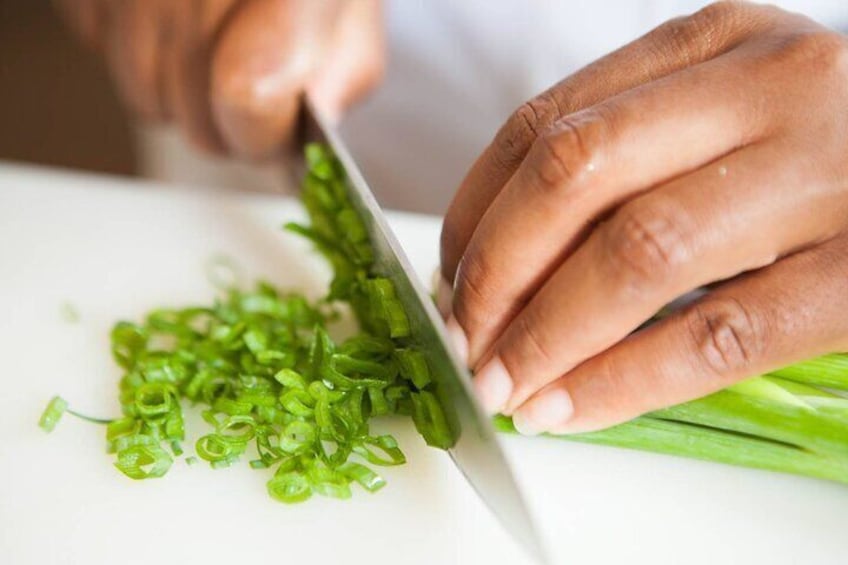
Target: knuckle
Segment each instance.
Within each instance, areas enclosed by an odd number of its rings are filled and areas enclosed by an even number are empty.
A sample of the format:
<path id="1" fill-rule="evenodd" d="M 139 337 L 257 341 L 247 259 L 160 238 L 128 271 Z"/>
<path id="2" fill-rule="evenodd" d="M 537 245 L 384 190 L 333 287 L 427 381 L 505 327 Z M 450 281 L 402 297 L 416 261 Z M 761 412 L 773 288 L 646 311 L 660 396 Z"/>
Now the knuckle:
<path id="1" fill-rule="evenodd" d="M 515 326 L 516 338 L 514 342 L 520 344 L 518 348 L 523 359 L 525 355 L 529 355 L 535 358 L 534 365 L 539 366 L 552 367 L 556 367 L 557 360 L 552 347 L 544 337 L 544 333 L 539 329 L 544 327 L 538 319 L 538 314 L 532 310 L 528 310 L 516 319 Z"/>
<path id="2" fill-rule="evenodd" d="M 611 121 L 610 113 L 601 105 L 560 119 L 539 136 L 527 161 L 533 180 L 529 185 L 547 193 L 553 192 L 558 195 L 565 190 L 572 194 L 574 185 L 579 185 L 594 168 L 603 151 L 607 147 L 611 129 L 610 125 Z"/>
<path id="3" fill-rule="evenodd" d="M 662 36 L 664 40 L 660 44 L 657 55 L 667 57 L 669 53 L 675 53 L 686 58 L 686 63 L 699 59 L 703 50 L 699 47 L 702 42 L 710 44 L 710 36 L 704 33 L 702 21 L 694 16 L 674 18 L 665 25 Z"/>
<path id="4" fill-rule="evenodd" d="M 633 379 L 633 368 L 626 363 L 623 363 L 619 357 L 613 354 L 601 354 L 588 361 L 587 365 L 591 363 L 592 380 L 583 385 L 587 393 L 595 394 L 601 399 L 607 410 L 612 413 L 624 414 L 633 410 L 633 400 L 644 394 L 644 382 L 640 379 Z M 639 414 L 633 414 L 634 417 Z"/>
<path id="5" fill-rule="evenodd" d="M 740 301 L 729 297 L 709 298 L 702 302 L 694 305 L 685 315 L 685 324 L 694 349 L 702 363 L 713 375 L 731 377 L 735 374 L 746 370 L 762 356 L 766 344 L 765 325 L 759 322 L 751 310 Z"/>
<path id="6" fill-rule="evenodd" d="M 692 20 L 710 23 L 714 25 L 736 18 L 740 12 L 750 5 L 747 2 L 738 0 L 720 0 L 711 3 L 705 6 L 694 14 L 693 13 Z"/>
<path id="7" fill-rule="evenodd" d="M 671 20 L 664 25 L 661 33 L 663 49 L 681 56 L 688 58 L 687 64 L 709 58 L 723 38 L 729 35 L 742 24 L 750 7 L 747 2 L 728 0 L 722 0 L 708 5 L 693 14 Z"/>
<path id="8" fill-rule="evenodd" d="M 550 93 L 544 93 L 521 105 L 510 117 L 496 134 L 493 144 L 496 158 L 501 166 L 505 168 L 511 168 L 521 161 L 537 137 L 539 132 L 543 130 L 559 116 L 559 108 L 555 98 Z"/>
<path id="9" fill-rule="evenodd" d="M 786 39 L 779 53 L 778 60 L 779 65 L 785 63 L 787 59 L 795 63 L 802 69 L 815 71 L 818 76 L 825 78 L 837 78 L 843 82 L 848 74 L 848 39 L 840 34 L 823 29 L 816 30 L 793 34 Z"/>
<path id="10" fill-rule="evenodd" d="M 494 153 L 499 164 L 505 168 L 511 167 L 520 161 L 536 134 L 536 124 L 537 118 L 535 112 L 529 103 L 525 103 L 514 112 L 497 133 L 493 143 Z"/>
<path id="11" fill-rule="evenodd" d="M 485 257 L 472 251 L 465 254 L 460 262 L 456 276 L 455 290 L 457 309 L 457 315 L 466 330 L 473 333 L 473 328 L 485 323 L 487 319 L 487 313 L 495 311 L 493 301 L 495 293 L 494 282 L 496 278 L 489 267 Z"/>
<path id="12" fill-rule="evenodd" d="M 452 210 L 449 210 L 443 223 L 440 238 L 440 249 L 441 263 L 445 266 L 455 269 L 459 260 L 458 255 L 461 251 L 464 239 L 461 235 L 459 225 Z M 453 271 L 450 275 L 456 275 Z"/>
<path id="13" fill-rule="evenodd" d="M 623 207 L 612 219 L 602 236 L 605 262 L 620 286 L 631 292 L 642 294 L 672 277 L 690 259 L 690 247 L 687 227 L 688 221 L 683 211 L 672 212 L 660 206 L 631 206 Z"/>

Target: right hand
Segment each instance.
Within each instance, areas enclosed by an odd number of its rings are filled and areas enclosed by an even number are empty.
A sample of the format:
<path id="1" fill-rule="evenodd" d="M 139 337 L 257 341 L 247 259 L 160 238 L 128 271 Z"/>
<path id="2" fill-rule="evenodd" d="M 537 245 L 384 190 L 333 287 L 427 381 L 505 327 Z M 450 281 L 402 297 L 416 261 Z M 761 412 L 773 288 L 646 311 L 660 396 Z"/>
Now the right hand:
<path id="1" fill-rule="evenodd" d="M 86 43 L 104 55 L 123 99 L 136 114 L 148 121 L 168 121 L 176 123 L 192 144 L 209 152 L 259 160 L 275 156 L 286 146 L 296 122 L 302 95 L 307 92 L 321 109 L 332 118 L 376 85 L 384 70 L 383 31 L 380 0 L 56 0 L 61 12 Z"/>

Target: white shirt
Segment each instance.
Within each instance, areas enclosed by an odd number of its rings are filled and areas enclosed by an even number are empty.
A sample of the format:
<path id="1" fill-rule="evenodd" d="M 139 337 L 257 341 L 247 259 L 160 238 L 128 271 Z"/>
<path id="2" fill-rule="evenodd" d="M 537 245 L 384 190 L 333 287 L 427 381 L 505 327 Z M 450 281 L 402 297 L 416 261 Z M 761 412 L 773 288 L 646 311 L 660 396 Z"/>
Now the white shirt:
<path id="1" fill-rule="evenodd" d="M 387 12 L 389 63 L 386 80 L 368 100 L 349 114 L 342 125 L 343 134 L 384 207 L 442 213 L 471 163 L 491 139 L 495 131 L 517 106 L 588 63 L 643 34 L 668 19 L 698 10 L 705 2 L 687 0 L 386 0 Z M 278 187 L 282 175 L 273 167 L 258 168 L 248 165 L 217 162 L 191 154 L 172 134 L 167 140 L 158 135 L 144 143 L 144 168 L 157 177 L 198 183 L 260 188 Z M 781 0 L 774 3 L 805 14 L 825 24 L 848 27 L 848 4 L 843 0 Z"/>

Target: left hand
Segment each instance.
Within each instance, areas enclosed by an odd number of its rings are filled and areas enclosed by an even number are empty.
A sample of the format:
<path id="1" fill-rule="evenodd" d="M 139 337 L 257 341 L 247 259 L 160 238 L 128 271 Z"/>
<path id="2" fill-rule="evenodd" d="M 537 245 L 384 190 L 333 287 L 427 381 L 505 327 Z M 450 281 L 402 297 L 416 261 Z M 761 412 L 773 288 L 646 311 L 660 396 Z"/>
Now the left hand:
<path id="1" fill-rule="evenodd" d="M 585 68 L 519 108 L 472 167 L 449 209 L 442 232 L 442 275 L 455 286 L 449 328 L 475 372 L 475 385 L 487 410 L 512 414 L 519 431 L 567 433 L 601 429 L 659 408 L 708 394 L 739 380 L 821 353 L 848 350 L 848 39 L 801 16 L 755 4 L 723 2 L 664 25 Z M 636 334 L 632 332 L 672 299 L 710 283 L 712 291 L 690 306 Z"/>
<path id="2" fill-rule="evenodd" d="M 325 115 L 335 117 L 378 84 L 383 72 L 385 61 L 381 0 L 53 0 L 63 16 L 84 42 L 103 55 L 122 98 L 135 115 L 148 122 L 174 123 L 194 146 L 207 152 L 259 161 L 278 157 L 292 148 L 303 95 L 308 94 Z"/>

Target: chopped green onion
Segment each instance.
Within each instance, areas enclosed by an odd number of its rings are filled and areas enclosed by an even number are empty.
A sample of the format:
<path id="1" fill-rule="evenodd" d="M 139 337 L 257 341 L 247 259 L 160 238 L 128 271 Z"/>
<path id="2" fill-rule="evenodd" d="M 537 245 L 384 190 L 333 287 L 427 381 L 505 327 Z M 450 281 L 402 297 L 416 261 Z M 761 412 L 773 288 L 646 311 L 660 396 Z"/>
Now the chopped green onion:
<path id="1" fill-rule="evenodd" d="M 430 372 L 424 355 L 419 351 L 409 348 L 396 350 L 395 354 L 400 365 L 400 371 L 403 376 L 414 384 L 419 390 L 423 389 L 432 382 Z"/>
<path id="2" fill-rule="evenodd" d="M 67 402 L 62 398 L 58 396 L 54 396 L 50 401 L 41 415 L 39 421 L 39 425 L 45 432 L 51 432 L 58 423 L 68 406 Z"/>
<path id="3" fill-rule="evenodd" d="M 205 266 L 207 278 L 212 285 L 221 290 L 227 290 L 239 286 L 239 269 L 237 264 L 232 258 L 222 254 L 212 256 L 208 259 Z"/>
<path id="4" fill-rule="evenodd" d="M 79 312 L 76 307 L 72 304 L 68 302 L 63 302 L 60 307 L 60 314 L 63 320 L 68 323 L 76 323 L 80 321 L 80 316 Z"/>
<path id="5" fill-rule="evenodd" d="M 312 496 L 312 488 L 309 482 L 303 474 L 298 472 L 288 472 L 278 475 L 276 475 L 268 481 L 267 486 L 269 495 L 277 501 L 289 504 L 303 502 Z"/>
<path id="6" fill-rule="evenodd" d="M 256 422 L 252 416 L 244 415 L 237 415 L 233 416 L 229 416 L 217 427 L 217 435 L 223 441 L 235 444 L 245 444 L 253 438 L 256 432 Z"/>
<path id="7" fill-rule="evenodd" d="M 339 472 L 358 483 L 364 488 L 370 492 L 375 492 L 386 485 L 385 479 L 366 466 L 353 462 L 348 462 L 339 467 Z"/>
<path id="8" fill-rule="evenodd" d="M 390 435 L 384 435 L 376 437 L 366 437 L 353 446 L 353 451 L 364 458 L 370 463 L 383 466 L 398 465 L 405 463 L 406 459 L 402 451 L 399 449 L 395 438 Z"/>
<path id="9" fill-rule="evenodd" d="M 452 446 L 455 440 L 454 435 L 446 419 L 441 403 L 433 393 L 426 390 L 410 393 L 413 408 L 412 416 L 417 428 L 424 438 L 427 444 L 436 447 L 447 449 Z"/>
<path id="10" fill-rule="evenodd" d="M 306 478 L 313 492 L 323 496 L 341 499 L 346 499 L 351 497 L 351 492 L 349 484 L 351 479 L 341 472 L 321 466 L 314 466 L 306 471 Z"/>
<path id="11" fill-rule="evenodd" d="M 284 428 L 280 435 L 279 447 L 283 452 L 294 455 L 311 451 L 314 447 L 315 442 L 318 436 L 314 424 L 303 421 L 293 421 Z"/>
<path id="12" fill-rule="evenodd" d="M 157 478 L 163 476 L 169 469 L 173 461 L 166 451 L 157 445 L 134 445 L 118 451 L 115 466 L 128 477 L 135 479 Z"/>

